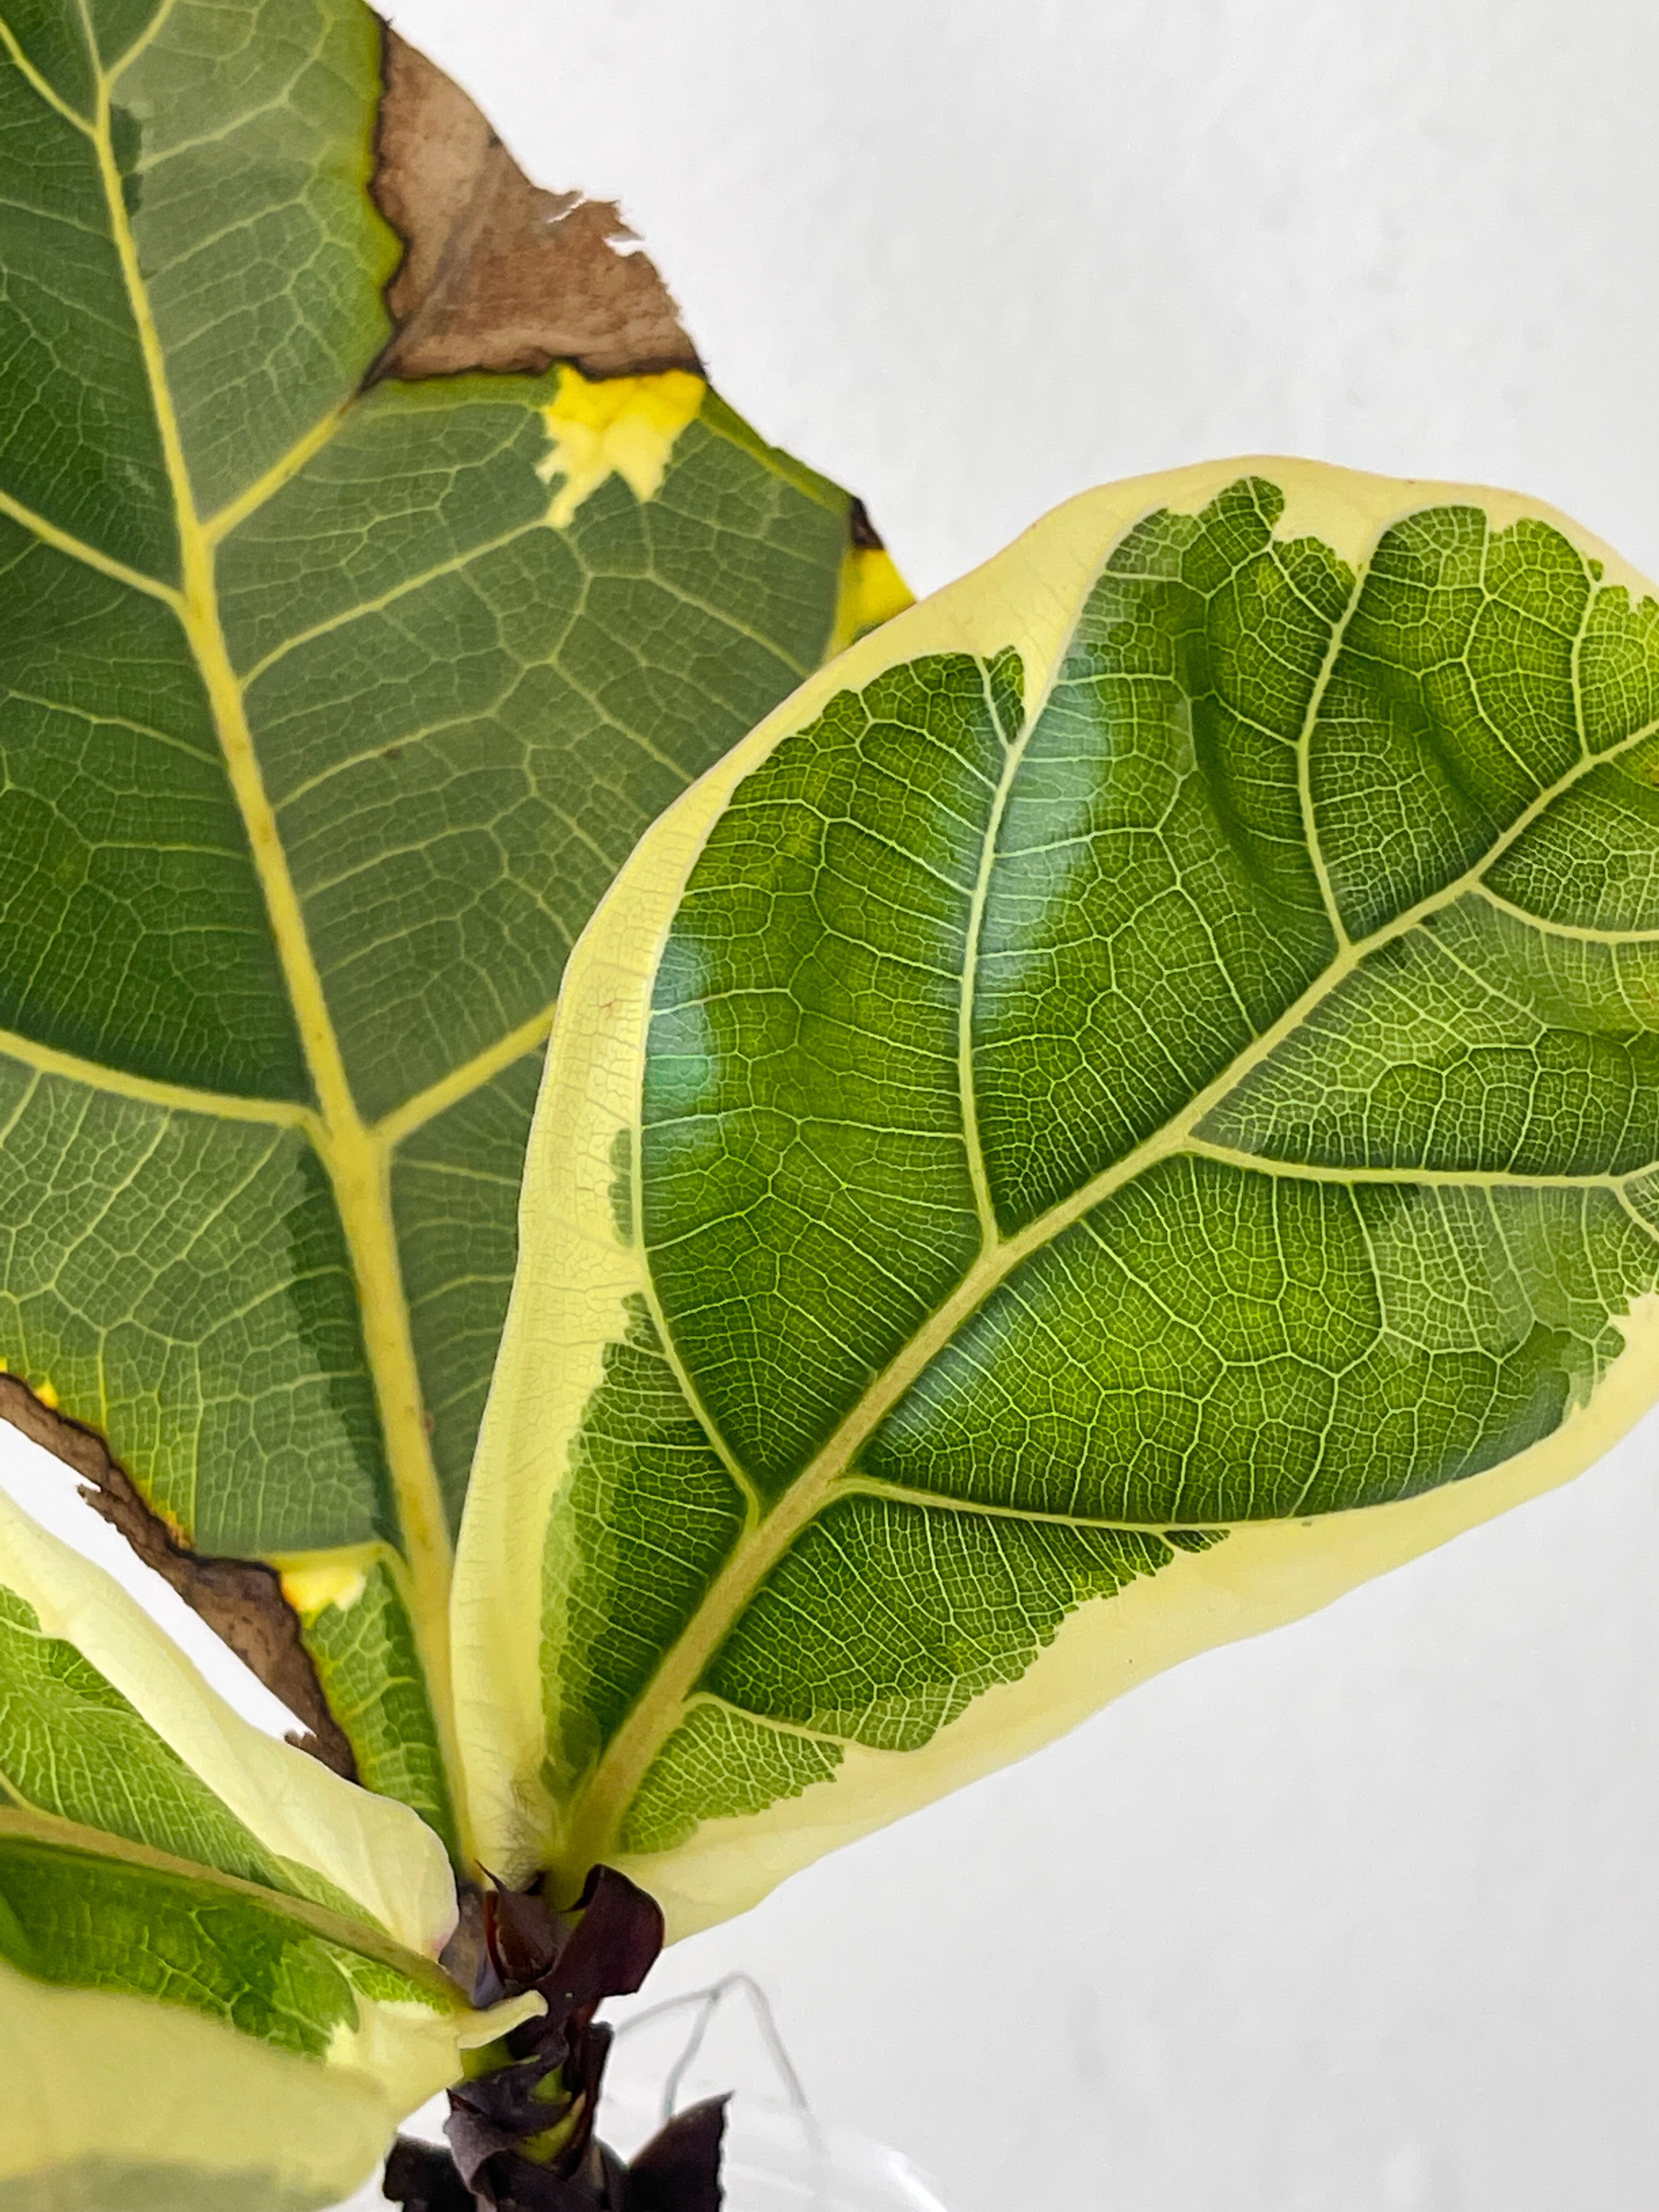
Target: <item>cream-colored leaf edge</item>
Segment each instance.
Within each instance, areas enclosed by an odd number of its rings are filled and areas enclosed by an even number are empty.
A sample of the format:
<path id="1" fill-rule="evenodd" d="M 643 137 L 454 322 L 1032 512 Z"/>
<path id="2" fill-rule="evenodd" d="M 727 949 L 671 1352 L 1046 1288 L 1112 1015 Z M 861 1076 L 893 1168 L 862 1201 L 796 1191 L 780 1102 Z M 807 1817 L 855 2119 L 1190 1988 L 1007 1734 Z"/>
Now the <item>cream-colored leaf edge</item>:
<path id="1" fill-rule="evenodd" d="M 400 1944 L 434 1959 L 455 1926 L 457 1905 L 453 1878 L 442 1844 L 413 1811 L 345 1782 L 305 1753 L 263 1733 L 242 1718 L 208 1685 L 186 1656 L 110 1575 L 32 1520 L 15 1502 L 0 1492 L 0 1580 L 33 1609 L 45 1632 L 72 1644 L 267 1849 L 321 1875 L 366 1909 Z"/>
<path id="2" fill-rule="evenodd" d="M 458 1717 L 472 1812 L 483 1860 L 515 1881 L 559 1863 L 568 1838 L 544 1778 L 547 1722 L 543 1707 L 542 1543 L 583 1410 L 602 1376 L 605 1349 L 625 1333 L 625 1301 L 652 1296 L 641 1252 L 617 1231 L 613 1144 L 636 1115 L 653 978 L 688 875 L 737 785 L 836 695 L 924 653 L 1020 651 L 1029 707 L 1051 684 L 1089 590 L 1109 550 L 1139 520 L 1164 507 L 1193 513 L 1243 475 L 1266 477 L 1285 495 L 1276 537 L 1316 536 L 1356 567 L 1390 523 L 1427 505 L 1478 506 L 1496 529 L 1528 517 L 1547 521 L 1639 600 L 1654 588 L 1618 554 L 1544 502 L 1487 487 L 1381 477 L 1272 456 L 1239 458 L 1130 480 L 1073 498 L 976 571 L 890 621 L 819 671 L 667 811 L 641 843 L 594 915 L 569 961 L 527 1156 L 520 1205 L 519 1265 L 457 1551 L 453 1626 Z M 896 1754 L 851 1746 L 835 1777 L 755 1816 L 708 1821 L 675 1850 L 617 1861 L 663 1903 L 673 1939 L 748 1908 L 793 1869 L 1062 1734 L 1126 1689 L 1197 1651 L 1280 1625 L 1583 1470 L 1659 1395 L 1659 1299 L 1649 1299 L 1620 1324 L 1627 1345 L 1594 1396 L 1542 1444 L 1490 1473 L 1409 1502 L 1285 1525 L 1247 1527 L 1108 1601 L 1079 1608 L 1019 1681 L 984 1693 L 921 1751 Z"/>
<path id="3" fill-rule="evenodd" d="M 214 2179 L 268 2177 L 271 2197 L 289 2212 L 334 2204 L 366 2180 L 402 2118 L 455 2077 L 441 2038 L 412 2022 L 387 2023 L 396 2036 L 379 2035 L 374 2073 L 349 2064 L 323 2064 L 272 2049 L 198 2014 L 129 1996 L 48 1987 L 0 1964 L 0 2185 L 39 2175 L 42 2202 L 75 2203 L 75 2168 L 87 2161 L 200 2172 L 203 2204 L 211 2204 Z M 363 2010 L 425 2011 L 423 2008 L 373 2008 L 359 1999 Z"/>
<path id="4" fill-rule="evenodd" d="M 1576 1409 L 1549 1439 L 1495 1469 L 1402 1503 L 1286 1523 L 1241 1524 L 1207 1553 L 1177 1556 L 1157 1574 L 1135 1580 L 1115 1598 L 1079 1607 L 1018 1680 L 986 1691 L 918 1752 L 896 1753 L 851 1744 L 834 1778 L 748 1818 L 705 1821 L 682 1847 L 657 1856 L 619 1856 L 617 1864 L 661 1902 L 674 1940 L 749 1909 L 789 1875 L 839 1847 L 1048 1744 L 1139 1684 L 1197 1654 L 1284 1626 L 1585 1471 L 1659 1398 L 1659 1297 L 1647 1297 L 1619 1322 L 1626 1348 L 1608 1370 L 1589 1407 Z"/>

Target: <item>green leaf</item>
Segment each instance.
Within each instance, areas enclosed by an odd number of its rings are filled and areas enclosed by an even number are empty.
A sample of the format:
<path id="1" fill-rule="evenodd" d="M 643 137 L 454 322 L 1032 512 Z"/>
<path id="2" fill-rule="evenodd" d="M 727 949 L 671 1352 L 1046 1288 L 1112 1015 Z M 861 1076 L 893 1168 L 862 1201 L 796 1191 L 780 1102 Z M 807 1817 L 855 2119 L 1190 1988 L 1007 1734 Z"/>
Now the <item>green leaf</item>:
<path id="1" fill-rule="evenodd" d="M 1659 1393 L 1659 616 L 1649 588 L 1571 524 L 1518 498 L 1279 462 L 1203 468 L 1091 494 L 811 681 L 649 833 L 572 962 L 526 1168 L 523 1255 L 470 1504 L 456 1601 L 460 1708 L 481 1844 L 507 1872 L 617 1861 L 663 1899 L 678 1931 L 743 1908 L 794 1865 L 1040 1742 L 1181 1656 L 1290 1618 L 1583 1468 Z"/>
<path id="2" fill-rule="evenodd" d="M 441 1844 L 410 1810 L 356 1788 L 235 1717 L 119 1586 L 0 1497 L 0 2064 L 6 2083 L 6 2119 L 0 2131 L 0 2205 L 235 2205 L 258 2187 L 290 2207 L 331 2203 L 361 2181 L 402 2114 L 459 2075 L 463 2045 L 499 2032 L 500 2021 L 473 2013 L 433 1960 L 455 1925 L 456 1899 Z"/>
<path id="3" fill-rule="evenodd" d="M 650 263 L 611 252 L 614 212 L 538 196 L 466 100 L 356 0 L 9 0 L 0 9 L 0 347 L 11 382 L 0 442 L 0 836 L 8 856 L 0 1000 L 0 1355 L 43 1399 L 102 1435 L 156 1521 L 146 1541 L 193 1597 L 201 1589 L 170 1543 L 278 1567 L 362 1780 L 404 1799 L 460 1850 L 446 1644 L 451 1547 L 513 1268 L 517 1177 L 545 1037 L 568 949 L 647 823 L 847 635 L 891 608 L 902 589 L 839 490 L 763 444 L 708 390 Z M 616 329 L 584 340 L 557 295 L 565 253 L 670 365 L 600 381 L 573 365 L 619 361 Z M 481 248 L 528 255 L 493 329 L 468 307 L 469 250 L 434 234 L 485 185 L 498 197 Z M 476 152 L 437 196 L 420 165 L 428 143 Z M 455 372 L 407 381 L 423 348 Z"/>

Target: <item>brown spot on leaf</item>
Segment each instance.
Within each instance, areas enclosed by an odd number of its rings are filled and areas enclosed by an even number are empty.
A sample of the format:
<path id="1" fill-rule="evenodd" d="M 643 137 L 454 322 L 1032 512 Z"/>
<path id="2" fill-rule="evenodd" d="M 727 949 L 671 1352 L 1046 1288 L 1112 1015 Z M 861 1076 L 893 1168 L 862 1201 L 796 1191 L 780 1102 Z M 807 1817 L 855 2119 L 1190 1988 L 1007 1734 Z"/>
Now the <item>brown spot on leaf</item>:
<path id="1" fill-rule="evenodd" d="M 162 1576 L 283 1703 L 305 1723 L 306 1731 L 288 1740 L 350 1781 L 358 1778 L 350 1745 L 326 1704 L 313 1660 L 303 1644 L 298 1618 L 283 1596 L 277 1572 L 263 1563 L 199 1555 L 167 1527 L 95 1431 L 46 1407 L 16 1377 L 0 1374 L 0 1416 L 70 1468 L 83 1480 L 82 1497 L 121 1532 L 139 1558 Z"/>
<path id="2" fill-rule="evenodd" d="M 570 361 L 588 378 L 613 377 L 702 368 L 666 285 L 645 254 L 617 250 L 634 237 L 615 204 L 532 185 L 466 93 L 388 26 L 384 33 L 384 90 L 377 126 L 374 198 L 406 248 L 386 296 L 397 328 L 371 374 L 408 380 L 473 371 L 539 372 L 556 361 Z"/>
<path id="3" fill-rule="evenodd" d="M 848 535 L 853 546 L 863 550 L 881 551 L 885 550 L 884 541 L 876 529 L 862 499 L 855 496 L 851 499 L 848 512 Z"/>

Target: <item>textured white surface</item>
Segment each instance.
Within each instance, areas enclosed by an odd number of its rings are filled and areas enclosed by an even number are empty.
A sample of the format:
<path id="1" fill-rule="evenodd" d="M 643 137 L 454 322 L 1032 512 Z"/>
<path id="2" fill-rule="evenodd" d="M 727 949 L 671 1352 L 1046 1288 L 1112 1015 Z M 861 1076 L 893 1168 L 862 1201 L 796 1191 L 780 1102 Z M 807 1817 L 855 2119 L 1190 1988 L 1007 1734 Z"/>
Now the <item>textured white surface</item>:
<path id="1" fill-rule="evenodd" d="M 582 11 L 539 0 L 401 0 L 397 21 L 468 84 L 540 179 L 620 196 L 678 292 L 722 390 L 768 433 L 860 491 L 918 588 L 940 584 L 1085 483 L 1227 452 L 1287 450 L 1385 471 L 1516 483 L 1561 506 L 1659 572 L 1659 15 L 1631 0 L 611 0 Z M 1040 1758 L 811 1870 L 747 1918 L 671 1954 L 653 1996 L 748 1966 L 771 1989 L 792 2051 L 823 2112 L 900 2145 L 936 2177 L 955 2212 L 1642 2212 L 1659 2200 L 1659 1424 L 1650 1422 L 1593 1475 L 1300 1626 L 1164 1678 Z"/>

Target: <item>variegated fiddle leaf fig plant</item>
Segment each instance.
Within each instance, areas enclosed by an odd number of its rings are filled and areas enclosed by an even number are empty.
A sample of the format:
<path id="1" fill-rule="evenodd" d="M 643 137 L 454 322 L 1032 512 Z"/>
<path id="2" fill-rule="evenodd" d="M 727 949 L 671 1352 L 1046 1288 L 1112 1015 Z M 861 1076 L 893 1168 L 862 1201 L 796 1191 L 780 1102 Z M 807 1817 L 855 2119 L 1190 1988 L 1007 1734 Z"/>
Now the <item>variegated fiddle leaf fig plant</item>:
<path id="1" fill-rule="evenodd" d="M 593 2136 L 604 1995 L 635 1986 L 661 1942 L 741 1909 L 812 1856 L 1038 1744 L 1162 1666 L 1291 1617 L 1583 1468 L 1659 1391 L 1659 606 L 1613 553 L 1535 501 L 1271 459 L 1199 468 L 1084 495 L 981 570 L 915 610 L 856 501 L 759 441 L 712 392 L 663 284 L 606 204 L 533 188 L 465 97 L 355 0 L 0 0 L 0 1410 L 78 1468 L 100 1508 L 279 1692 L 309 1733 L 284 1746 L 239 1721 L 118 1585 L 0 1498 L 0 2212 L 309 2212 L 362 2181 L 412 2105 L 448 2087 L 454 2159 L 400 2144 L 386 2186 L 429 2212 L 687 2212 L 717 2203 L 718 2110 L 693 2110 L 625 2169 Z"/>

